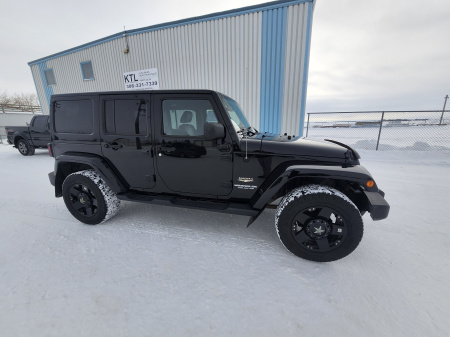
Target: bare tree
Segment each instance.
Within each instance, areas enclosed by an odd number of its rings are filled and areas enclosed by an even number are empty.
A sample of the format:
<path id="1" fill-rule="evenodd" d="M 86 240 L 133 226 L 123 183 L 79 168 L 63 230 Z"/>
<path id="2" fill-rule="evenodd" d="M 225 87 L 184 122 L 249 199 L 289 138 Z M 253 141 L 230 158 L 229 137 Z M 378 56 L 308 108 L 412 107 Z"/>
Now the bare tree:
<path id="1" fill-rule="evenodd" d="M 9 95 L 8 96 L 7 91 L 5 91 L 0 94 L 0 104 L 9 104 L 11 103 L 11 99 Z"/>
<path id="2" fill-rule="evenodd" d="M 6 90 L 0 94 L 0 104 L 12 104 L 22 106 L 39 106 L 39 102 L 36 94 L 32 93 L 16 93 L 12 95 L 9 95 Z"/>

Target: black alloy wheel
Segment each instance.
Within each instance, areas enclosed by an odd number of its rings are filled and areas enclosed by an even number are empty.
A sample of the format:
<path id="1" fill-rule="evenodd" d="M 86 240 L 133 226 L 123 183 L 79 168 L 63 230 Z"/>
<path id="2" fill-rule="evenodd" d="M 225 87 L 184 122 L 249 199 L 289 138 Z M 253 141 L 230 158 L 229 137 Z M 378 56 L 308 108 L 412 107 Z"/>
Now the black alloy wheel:
<path id="1" fill-rule="evenodd" d="M 342 216 L 335 210 L 326 206 L 317 206 L 304 209 L 297 214 L 292 223 L 292 234 L 296 242 L 305 249 L 317 252 L 326 252 L 335 249 L 346 240 L 346 225 Z"/>
<path id="2" fill-rule="evenodd" d="M 334 261 L 342 258 L 354 251 L 361 241 L 363 234 L 363 223 L 360 211 L 352 201 L 341 192 L 330 187 L 318 185 L 307 185 L 292 191 L 284 197 L 277 209 L 276 220 L 276 227 L 280 240 L 289 251 L 302 258 L 313 261 L 322 262 Z"/>
<path id="3" fill-rule="evenodd" d="M 86 170 L 73 173 L 67 176 L 62 185 L 62 195 L 67 208 L 74 217 L 85 224 L 94 225 L 101 223 L 109 219 L 115 215 L 119 209 L 120 203 L 115 194 L 97 172 L 93 170 Z"/>
<path id="4" fill-rule="evenodd" d="M 69 189 L 69 195 L 71 206 L 80 216 L 89 218 L 97 214 L 98 210 L 98 201 L 96 196 L 87 186 L 83 184 L 79 184 L 75 183 Z"/>

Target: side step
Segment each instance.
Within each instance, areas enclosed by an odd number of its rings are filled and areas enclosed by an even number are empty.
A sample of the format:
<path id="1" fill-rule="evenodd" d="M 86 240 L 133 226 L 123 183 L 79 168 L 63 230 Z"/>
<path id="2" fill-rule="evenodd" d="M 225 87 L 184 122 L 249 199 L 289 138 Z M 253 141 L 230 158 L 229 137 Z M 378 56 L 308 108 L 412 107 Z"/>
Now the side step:
<path id="1" fill-rule="evenodd" d="M 178 197 L 162 195 L 154 195 L 125 192 L 117 194 L 117 198 L 121 200 L 132 201 L 153 204 L 168 206 L 203 210 L 234 214 L 255 217 L 255 218 L 260 214 L 261 210 L 255 209 L 249 205 L 244 203 L 234 203 L 215 201 L 209 201 L 196 199 L 192 199 L 184 197 Z"/>

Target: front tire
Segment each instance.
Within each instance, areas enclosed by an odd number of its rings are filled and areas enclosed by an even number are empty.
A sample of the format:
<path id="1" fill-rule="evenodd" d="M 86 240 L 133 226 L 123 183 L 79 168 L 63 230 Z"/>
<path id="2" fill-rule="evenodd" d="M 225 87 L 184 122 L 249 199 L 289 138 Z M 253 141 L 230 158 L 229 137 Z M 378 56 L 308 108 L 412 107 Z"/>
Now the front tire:
<path id="1" fill-rule="evenodd" d="M 351 200 L 341 192 L 330 187 L 318 185 L 309 185 L 295 189 L 285 196 L 277 208 L 276 219 L 276 227 L 280 240 L 287 249 L 295 255 L 308 260 L 320 262 L 328 262 L 340 259 L 348 255 L 356 249 L 363 236 L 363 222 L 359 210 Z"/>
<path id="2" fill-rule="evenodd" d="M 67 208 L 74 217 L 85 224 L 94 225 L 104 222 L 115 215 L 119 209 L 120 203 L 115 194 L 104 181 L 98 173 L 92 170 L 85 170 L 70 174 L 64 181 L 62 190 L 63 194 L 63 198 Z"/>

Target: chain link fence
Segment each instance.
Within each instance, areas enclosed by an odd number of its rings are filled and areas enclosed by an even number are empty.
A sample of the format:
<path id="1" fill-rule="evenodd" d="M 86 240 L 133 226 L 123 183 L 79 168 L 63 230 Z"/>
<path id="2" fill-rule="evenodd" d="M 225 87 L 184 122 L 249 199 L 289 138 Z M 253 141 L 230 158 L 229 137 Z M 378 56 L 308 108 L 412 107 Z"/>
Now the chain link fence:
<path id="1" fill-rule="evenodd" d="M 395 111 L 373 112 L 341 112 L 319 113 L 308 113 L 304 128 L 304 137 L 316 139 L 331 139 L 339 141 L 358 149 L 381 150 L 413 150 L 420 151 L 443 150 L 450 150 L 450 111 Z"/>

